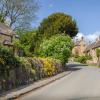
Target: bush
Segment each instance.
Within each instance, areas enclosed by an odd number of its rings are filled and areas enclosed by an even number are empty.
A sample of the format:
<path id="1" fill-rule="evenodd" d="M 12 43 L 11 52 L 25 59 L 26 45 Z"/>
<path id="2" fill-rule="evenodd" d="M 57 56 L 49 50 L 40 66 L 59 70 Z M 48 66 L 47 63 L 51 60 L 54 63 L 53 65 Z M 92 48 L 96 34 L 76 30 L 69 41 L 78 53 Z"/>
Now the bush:
<path id="1" fill-rule="evenodd" d="M 98 49 L 100 48 L 96 49 L 96 53 L 98 60 L 97 65 L 100 66 L 100 49 Z"/>
<path id="2" fill-rule="evenodd" d="M 58 73 L 63 71 L 62 63 L 58 60 L 50 58 L 43 58 L 37 57 L 39 58 L 35 57 L 33 58 L 28 58 L 28 60 L 31 64 L 34 69 L 35 69 L 37 78 L 35 79 L 39 79 L 40 77 L 40 79 L 45 77 L 52 76 Z"/>
<path id="3" fill-rule="evenodd" d="M 19 85 L 23 84 L 21 85 L 26 84 L 27 84 L 34 81 L 36 79 L 34 79 L 36 72 L 36 70 L 32 67 L 30 61 L 29 63 L 28 58 L 21 57 L 17 57 L 18 61 L 20 62 L 20 66 L 18 66 L 18 69 L 17 67 L 16 72 L 17 82 L 20 82 L 16 84 Z"/>
<path id="4" fill-rule="evenodd" d="M 62 68 L 63 68 L 61 63 L 60 63 L 60 61 L 54 59 L 51 59 L 51 58 L 40 58 L 43 61 L 43 67 L 42 70 L 45 76 L 52 76 L 62 71 Z M 55 62 L 58 64 L 56 65 Z M 60 65 L 60 66 L 57 66 L 57 65 Z M 54 62 L 54 61 L 56 61 Z M 60 67 L 60 68 L 59 68 Z"/>
<path id="5" fill-rule="evenodd" d="M 16 58 L 16 56 L 15 58 L 12 52 L 12 50 L 10 50 L 10 49 L 6 47 L 0 46 L 0 68 L 6 70 L 7 69 L 8 70 L 13 68 L 19 66 L 19 62 Z"/>
<path id="6" fill-rule="evenodd" d="M 61 35 L 56 35 L 52 37 L 48 40 L 44 40 L 44 41 L 40 46 L 39 51 L 39 55 L 43 57 L 51 57 L 52 58 L 61 60 L 64 64 L 65 63 L 67 62 L 69 57 L 70 57 L 72 48 L 73 46 L 73 42 L 72 42 L 70 37 L 69 36 Z"/>
<path id="7" fill-rule="evenodd" d="M 19 65 L 20 67 L 20 63 L 16 58 L 16 56 L 15 58 L 12 52 L 9 48 L 1 46 L 0 47 L 0 84 L 2 87 L 3 85 L 2 90 L 4 89 L 5 90 L 9 88 L 10 77 L 11 75 L 9 74 L 13 71 L 11 70 L 15 70 Z"/>
<path id="8" fill-rule="evenodd" d="M 85 55 L 87 56 L 75 56 L 75 61 L 82 63 L 86 64 L 85 63 L 88 61 L 86 60 L 91 60 L 92 58 L 93 57 L 89 56 Z"/>
<path id="9" fill-rule="evenodd" d="M 7 90 L 23 85 L 28 84 L 41 79 L 43 78 L 52 76 L 63 71 L 62 63 L 58 60 L 50 58 L 42 58 L 36 57 L 32 58 L 26 57 L 28 58 L 22 57 L 15 57 L 8 48 L 4 47 L 0 47 L 0 85 L 1 87 L 0 92 L 5 91 L 3 90 Z"/>

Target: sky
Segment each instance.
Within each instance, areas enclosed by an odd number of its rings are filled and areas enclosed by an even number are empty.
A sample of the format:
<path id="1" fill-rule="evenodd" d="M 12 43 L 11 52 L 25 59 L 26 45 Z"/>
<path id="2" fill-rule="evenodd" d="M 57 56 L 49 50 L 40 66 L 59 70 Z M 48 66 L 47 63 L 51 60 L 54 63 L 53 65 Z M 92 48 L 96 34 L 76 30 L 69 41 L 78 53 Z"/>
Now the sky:
<path id="1" fill-rule="evenodd" d="M 78 35 L 79 37 L 83 35 L 90 39 L 89 37 L 91 37 L 94 41 L 95 37 L 96 39 L 99 34 L 100 36 L 100 0 L 41 0 L 39 1 L 41 6 L 39 12 L 37 14 L 38 19 L 36 23 L 35 22 L 35 26 L 38 26 L 39 24 L 43 19 L 44 18 L 45 18 L 51 14 L 57 12 L 63 12 L 70 15 L 76 20 L 78 28 L 79 28 L 79 32 Z"/>

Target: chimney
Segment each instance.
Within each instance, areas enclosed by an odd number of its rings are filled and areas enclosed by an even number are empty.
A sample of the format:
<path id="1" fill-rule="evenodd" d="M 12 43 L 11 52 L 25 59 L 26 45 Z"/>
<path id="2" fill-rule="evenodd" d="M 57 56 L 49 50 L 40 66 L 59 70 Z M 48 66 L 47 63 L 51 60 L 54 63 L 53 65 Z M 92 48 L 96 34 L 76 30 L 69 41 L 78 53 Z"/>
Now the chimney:
<path id="1" fill-rule="evenodd" d="M 82 35 L 81 40 L 82 41 L 84 41 L 84 37 Z"/>

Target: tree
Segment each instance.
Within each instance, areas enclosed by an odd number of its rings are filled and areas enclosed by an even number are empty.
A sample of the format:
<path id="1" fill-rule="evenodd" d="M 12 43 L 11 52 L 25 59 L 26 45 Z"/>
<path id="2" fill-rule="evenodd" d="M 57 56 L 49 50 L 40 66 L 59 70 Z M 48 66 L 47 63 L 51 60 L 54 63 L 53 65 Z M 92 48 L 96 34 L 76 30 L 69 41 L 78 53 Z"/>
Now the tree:
<path id="1" fill-rule="evenodd" d="M 54 35 L 56 36 L 52 36 L 49 40 L 44 40 L 44 41 L 40 46 L 39 51 L 39 55 L 45 57 L 50 57 L 61 60 L 64 64 L 65 63 L 67 62 L 69 57 L 70 57 L 73 46 L 73 43 L 70 37 L 69 36 L 61 35 Z"/>
<path id="2" fill-rule="evenodd" d="M 49 18 L 45 18 L 40 25 L 38 30 L 38 34 L 42 35 L 44 37 L 48 38 L 52 36 L 52 35 L 59 34 L 65 34 L 71 36 L 69 37 L 73 37 L 77 35 L 78 31 L 78 30 L 75 20 L 69 15 L 62 13 L 55 13 L 49 16 L 47 17 Z"/>
<path id="3" fill-rule="evenodd" d="M 2 17 L 2 19 L 5 19 L 11 28 L 12 27 L 13 29 L 22 28 L 27 28 L 25 29 L 29 28 L 30 25 L 31 27 L 30 23 L 31 25 L 31 21 L 33 21 L 33 20 L 36 16 L 36 11 L 38 10 L 39 6 L 35 0 L 0 0 L 0 14 Z"/>
<path id="4" fill-rule="evenodd" d="M 44 39 L 48 39 L 52 36 L 56 34 L 63 34 L 71 36 L 69 37 L 74 37 L 78 32 L 78 30 L 75 20 L 69 15 L 62 13 L 55 13 L 49 16 L 47 17 L 49 18 L 45 18 L 41 23 L 39 27 L 36 36 L 37 34 L 37 39 L 34 51 L 35 53 L 37 51 L 40 45 L 43 40 Z"/>
<path id="5" fill-rule="evenodd" d="M 37 39 L 36 36 L 36 30 L 31 30 L 33 31 L 27 31 L 20 35 L 20 39 L 21 40 L 17 41 L 17 43 L 19 46 L 20 47 L 24 50 L 26 56 L 32 56 L 32 54 L 34 51 L 35 43 Z M 15 43 L 16 45 L 16 40 Z"/>
<path id="6" fill-rule="evenodd" d="M 96 49 L 96 54 L 98 58 L 98 66 L 100 66 L 100 49 Z"/>

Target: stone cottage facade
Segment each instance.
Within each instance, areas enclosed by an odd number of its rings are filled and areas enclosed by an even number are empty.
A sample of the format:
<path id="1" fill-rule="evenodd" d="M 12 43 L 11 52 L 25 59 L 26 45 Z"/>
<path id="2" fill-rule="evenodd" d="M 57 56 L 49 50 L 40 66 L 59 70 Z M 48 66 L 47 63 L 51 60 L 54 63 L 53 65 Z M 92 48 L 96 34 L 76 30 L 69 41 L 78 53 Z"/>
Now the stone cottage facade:
<path id="1" fill-rule="evenodd" d="M 75 40 L 74 45 L 75 43 L 75 45 L 72 51 L 73 55 L 77 55 L 81 56 L 86 55 L 90 55 L 92 58 L 92 60 L 87 62 L 88 63 L 97 64 L 98 59 L 96 53 L 96 49 L 99 48 L 100 48 L 100 37 L 97 38 L 95 42 L 88 44 L 86 42 L 84 38 L 83 37 L 79 40 Z"/>
<path id="2" fill-rule="evenodd" d="M 82 37 L 79 41 L 78 39 L 74 41 L 74 45 L 75 45 L 72 51 L 73 55 L 77 55 L 81 56 L 86 54 L 84 52 L 86 48 L 86 45 L 84 37 Z"/>
<path id="3" fill-rule="evenodd" d="M 0 44 L 5 46 L 12 47 L 14 45 L 12 43 L 13 37 L 15 34 L 11 28 L 6 25 L 2 23 L 0 23 Z"/>
<path id="4" fill-rule="evenodd" d="M 6 46 L 7 47 L 12 48 L 13 52 L 13 54 L 16 56 L 17 55 L 21 56 L 19 55 L 23 55 L 21 54 L 22 50 L 20 50 L 16 47 L 13 45 L 13 40 L 14 38 L 19 39 L 18 35 L 16 35 L 16 33 L 8 26 L 2 23 L 0 23 L 0 45 Z M 20 53 L 20 51 L 21 51 L 21 52 Z"/>
<path id="5" fill-rule="evenodd" d="M 92 56 L 92 60 L 87 63 L 91 63 L 95 64 L 99 61 L 98 60 L 96 53 L 96 49 L 99 48 L 100 48 L 100 37 L 98 37 L 95 42 L 91 44 L 86 47 L 85 52 L 87 55 L 91 55 Z"/>

